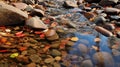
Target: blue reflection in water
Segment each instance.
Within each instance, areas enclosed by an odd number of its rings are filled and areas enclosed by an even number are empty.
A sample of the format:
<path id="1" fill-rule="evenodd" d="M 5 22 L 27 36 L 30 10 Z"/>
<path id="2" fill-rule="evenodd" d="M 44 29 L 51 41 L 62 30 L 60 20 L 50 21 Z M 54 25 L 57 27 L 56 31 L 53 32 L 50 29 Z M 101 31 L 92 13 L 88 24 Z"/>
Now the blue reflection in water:
<path id="1" fill-rule="evenodd" d="M 88 59 L 92 60 L 92 63 L 95 64 L 95 62 L 93 60 L 93 56 L 96 52 L 93 48 L 92 50 L 92 46 L 96 44 L 94 41 L 94 39 L 96 36 L 91 35 L 93 34 L 85 34 L 75 33 L 75 37 L 76 35 L 79 39 L 79 41 L 77 41 L 73 47 L 73 50 L 70 51 L 70 55 L 76 55 L 84 57 L 83 62 L 84 60 L 84 59 Z M 108 67 L 120 67 L 120 55 L 118 56 L 113 56 L 112 53 L 111 49 L 108 47 L 108 38 L 102 35 L 100 35 L 101 42 L 99 44 L 100 48 L 100 52 L 105 52 L 109 53 L 112 57 L 113 60 L 114 58 L 113 62 L 111 59 L 111 61 L 114 66 L 111 66 L 107 64 L 106 60 L 104 60 L 104 66 L 106 67 L 110 66 Z M 78 46 L 79 44 L 83 44 L 88 47 L 88 53 L 87 54 L 83 56 L 81 52 L 81 51 L 78 50 Z M 105 55 L 105 57 L 103 56 L 105 59 L 106 57 Z M 108 59 L 107 61 L 109 61 Z"/>

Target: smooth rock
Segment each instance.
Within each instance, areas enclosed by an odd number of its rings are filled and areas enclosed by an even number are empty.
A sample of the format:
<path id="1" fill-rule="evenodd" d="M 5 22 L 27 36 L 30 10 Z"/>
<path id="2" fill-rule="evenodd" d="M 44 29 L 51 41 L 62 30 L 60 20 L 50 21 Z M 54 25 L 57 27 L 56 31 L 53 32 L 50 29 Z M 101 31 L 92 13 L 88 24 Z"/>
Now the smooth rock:
<path id="1" fill-rule="evenodd" d="M 112 55 L 106 52 L 98 52 L 93 55 L 93 59 L 96 65 L 97 63 L 98 65 L 98 67 L 114 67 L 114 61 L 112 56 L 110 56 Z"/>
<path id="2" fill-rule="evenodd" d="M 114 35 L 111 33 L 113 32 L 111 32 L 104 28 L 99 26 L 96 26 L 95 29 L 97 31 L 105 36 L 109 37 Z"/>
<path id="3" fill-rule="evenodd" d="M 116 27 L 112 24 L 105 24 L 103 27 L 106 29 L 110 31 L 113 31 L 115 28 Z"/>
<path id="4" fill-rule="evenodd" d="M 41 59 L 38 55 L 34 54 L 33 55 L 29 55 L 31 56 L 29 57 L 32 62 L 36 63 L 40 63 Z"/>
<path id="5" fill-rule="evenodd" d="M 48 27 L 39 19 L 40 18 L 36 16 L 31 18 L 30 17 L 27 21 L 26 19 L 26 25 L 27 25 L 31 27 L 37 29 L 47 29 Z"/>
<path id="6" fill-rule="evenodd" d="M 77 50 L 81 52 L 79 53 L 83 56 L 87 55 L 88 51 L 88 50 L 87 46 L 83 44 L 80 44 L 76 47 L 79 49 Z"/>
<path id="7" fill-rule="evenodd" d="M 46 38 L 51 41 L 59 39 L 59 37 L 55 30 L 53 29 L 48 29 L 45 33 Z"/>
<path id="8" fill-rule="evenodd" d="M 116 4 L 118 4 L 116 3 L 120 0 L 102 0 L 98 3 L 102 6 L 114 6 Z"/>
<path id="9" fill-rule="evenodd" d="M 94 21 L 96 25 L 100 25 L 100 26 L 104 24 L 105 24 L 106 20 L 103 16 L 97 16 L 94 20 Z"/>
<path id="10" fill-rule="evenodd" d="M 30 15 L 32 16 L 36 16 L 43 17 L 44 15 L 44 11 L 43 11 L 39 9 L 35 9 L 31 10 L 31 11 Z"/>
<path id="11" fill-rule="evenodd" d="M 54 48 L 51 52 L 51 55 L 56 57 L 57 56 L 61 56 L 61 52 L 55 49 Z"/>
<path id="12" fill-rule="evenodd" d="M 25 13 L 19 9 L 14 7 L 13 6 L 1 3 L 0 4 L 0 19 L 1 17 L 0 22 L 1 22 L 0 25 L 15 25 L 24 24 L 24 22 L 28 17 L 27 13 Z"/>
<path id="13" fill-rule="evenodd" d="M 53 67 L 61 67 L 61 65 L 59 63 L 55 62 L 53 63 Z"/>
<path id="14" fill-rule="evenodd" d="M 116 15 L 120 13 L 120 9 L 109 7 L 105 8 L 104 7 L 104 12 L 110 15 Z"/>
<path id="15" fill-rule="evenodd" d="M 53 63 L 55 59 L 53 58 L 48 58 L 43 61 L 46 63 Z"/>
<path id="16" fill-rule="evenodd" d="M 74 8 L 78 7 L 76 3 L 72 1 L 65 1 L 63 5 L 65 8 Z"/>
<path id="17" fill-rule="evenodd" d="M 92 61 L 90 60 L 85 60 L 81 63 L 80 67 L 94 67 Z"/>
<path id="18" fill-rule="evenodd" d="M 27 6 L 27 4 L 23 3 L 12 3 L 13 6 L 19 9 L 24 10 Z"/>

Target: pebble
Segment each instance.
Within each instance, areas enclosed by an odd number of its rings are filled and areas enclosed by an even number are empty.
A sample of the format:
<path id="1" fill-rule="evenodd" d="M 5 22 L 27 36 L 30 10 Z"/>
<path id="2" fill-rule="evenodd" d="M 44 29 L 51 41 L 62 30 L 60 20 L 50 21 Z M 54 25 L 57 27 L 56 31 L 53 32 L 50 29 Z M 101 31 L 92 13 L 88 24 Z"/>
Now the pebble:
<path id="1" fill-rule="evenodd" d="M 49 63 L 53 63 L 55 59 L 53 58 L 48 58 L 43 61 L 48 64 Z"/>
<path id="2" fill-rule="evenodd" d="M 51 55 L 56 57 L 57 56 L 61 56 L 61 52 L 55 49 L 51 50 Z"/>
<path id="3" fill-rule="evenodd" d="M 37 16 L 42 17 L 46 14 L 43 13 L 45 12 L 39 9 L 32 9 L 30 13 L 31 16 Z"/>
<path id="4" fill-rule="evenodd" d="M 33 55 L 29 55 L 31 56 L 29 57 L 32 62 L 36 63 L 40 63 L 41 59 L 42 60 L 38 55 L 34 54 Z"/>
<path id="5" fill-rule="evenodd" d="M 81 63 L 81 67 L 93 67 L 93 64 L 91 60 L 85 60 Z"/>

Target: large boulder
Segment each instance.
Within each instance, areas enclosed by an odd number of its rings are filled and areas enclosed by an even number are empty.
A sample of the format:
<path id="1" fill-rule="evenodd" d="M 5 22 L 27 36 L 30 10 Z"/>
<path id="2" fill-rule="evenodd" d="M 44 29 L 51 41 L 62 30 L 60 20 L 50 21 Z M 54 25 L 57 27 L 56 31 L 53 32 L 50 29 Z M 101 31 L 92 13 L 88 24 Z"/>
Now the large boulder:
<path id="1" fill-rule="evenodd" d="M 0 26 L 7 25 L 14 25 L 23 24 L 24 22 L 23 21 L 28 18 L 28 17 L 27 13 L 25 13 L 19 9 L 9 5 L 2 3 L 0 3 Z"/>

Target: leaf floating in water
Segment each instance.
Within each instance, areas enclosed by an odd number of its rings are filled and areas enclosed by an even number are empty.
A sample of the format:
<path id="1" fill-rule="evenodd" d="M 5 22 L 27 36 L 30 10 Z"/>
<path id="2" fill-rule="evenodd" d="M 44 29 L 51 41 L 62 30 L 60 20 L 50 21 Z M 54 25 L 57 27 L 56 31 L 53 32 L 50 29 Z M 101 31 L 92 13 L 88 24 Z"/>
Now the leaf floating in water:
<path id="1" fill-rule="evenodd" d="M 73 37 L 69 40 L 73 41 L 77 41 L 80 40 L 76 37 Z"/>
<path id="2" fill-rule="evenodd" d="M 15 58 L 20 54 L 16 53 L 14 53 L 10 55 L 10 58 Z"/>

